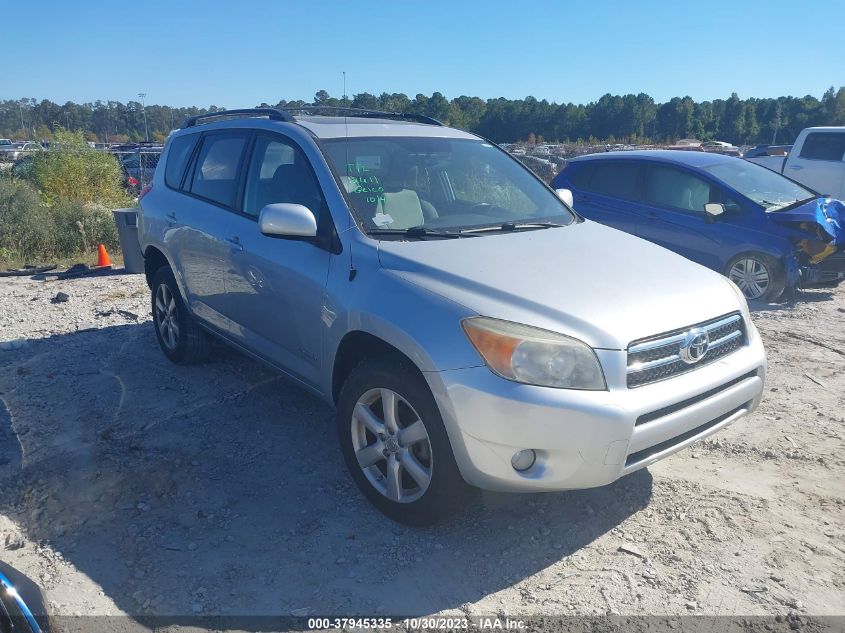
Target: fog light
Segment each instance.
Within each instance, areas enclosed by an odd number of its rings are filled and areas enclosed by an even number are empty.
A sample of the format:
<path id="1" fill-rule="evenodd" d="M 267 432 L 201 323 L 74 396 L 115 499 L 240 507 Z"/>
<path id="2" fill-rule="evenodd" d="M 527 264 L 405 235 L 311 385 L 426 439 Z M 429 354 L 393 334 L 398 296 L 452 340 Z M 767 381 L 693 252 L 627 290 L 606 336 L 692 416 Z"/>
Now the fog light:
<path id="1" fill-rule="evenodd" d="M 536 460 L 536 452 L 532 449 L 525 449 L 517 452 L 512 456 L 511 463 L 514 469 L 519 472 L 523 472 L 531 468 L 534 464 Z"/>

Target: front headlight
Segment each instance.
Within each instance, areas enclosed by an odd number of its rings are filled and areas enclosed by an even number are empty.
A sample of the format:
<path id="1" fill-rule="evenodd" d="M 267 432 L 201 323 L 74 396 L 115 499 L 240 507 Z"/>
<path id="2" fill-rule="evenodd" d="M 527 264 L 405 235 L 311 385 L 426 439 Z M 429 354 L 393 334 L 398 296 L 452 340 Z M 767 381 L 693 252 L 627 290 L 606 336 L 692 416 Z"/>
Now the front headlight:
<path id="1" fill-rule="evenodd" d="M 584 343 L 576 339 L 538 328 L 486 317 L 472 317 L 461 321 L 464 331 L 489 368 L 503 378 L 526 384 L 559 388 L 587 390 L 606 390 L 606 384 L 599 362 L 593 350 Z"/>

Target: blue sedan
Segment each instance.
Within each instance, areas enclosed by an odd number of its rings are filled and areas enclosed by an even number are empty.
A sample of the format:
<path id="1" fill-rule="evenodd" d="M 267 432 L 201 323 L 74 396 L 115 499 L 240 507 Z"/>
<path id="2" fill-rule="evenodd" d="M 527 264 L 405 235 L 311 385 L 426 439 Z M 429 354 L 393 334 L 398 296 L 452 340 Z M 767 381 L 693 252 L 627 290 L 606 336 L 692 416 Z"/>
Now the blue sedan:
<path id="1" fill-rule="evenodd" d="M 821 283 L 835 283 L 845 277 L 845 204 L 825 197 L 773 171 L 742 159 L 701 152 L 647 150 L 596 154 L 574 158 L 553 181 L 554 188 L 570 190 L 575 209 L 585 217 L 649 240 L 726 275 L 738 285 L 748 299 L 776 301 L 786 289 Z"/>

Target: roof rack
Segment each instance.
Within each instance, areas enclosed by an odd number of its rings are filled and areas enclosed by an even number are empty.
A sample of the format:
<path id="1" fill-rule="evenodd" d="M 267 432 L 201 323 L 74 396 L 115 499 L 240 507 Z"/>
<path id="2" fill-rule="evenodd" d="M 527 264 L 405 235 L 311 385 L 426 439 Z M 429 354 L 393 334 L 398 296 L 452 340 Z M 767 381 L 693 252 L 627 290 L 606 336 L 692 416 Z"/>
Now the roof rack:
<path id="1" fill-rule="evenodd" d="M 443 123 L 436 119 L 423 115 L 413 113 L 395 112 L 391 112 L 351 107 L 308 105 L 300 107 L 292 108 L 286 108 L 282 111 L 286 113 L 295 112 L 317 112 L 338 113 L 349 112 L 351 116 L 365 118 L 397 118 L 432 125 L 443 126 Z"/>
<path id="2" fill-rule="evenodd" d="M 430 125 L 443 126 L 442 122 L 431 117 L 413 113 L 391 112 L 350 107 L 308 105 L 300 107 L 280 109 L 267 107 L 216 111 L 192 116 L 185 119 L 181 125 L 181 129 L 192 127 L 201 123 L 206 119 L 245 117 L 267 117 L 271 120 L 286 122 L 296 122 L 291 112 L 335 113 L 339 115 L 343 113 L 350 113 L 349 116 L 364 118 L 396 118 Z"/>
<path id="3" fill-rule="evenodd" d="M 225 110 L 196 115 L 186 118 L 181 125 L 181 129 L 192 127 L 198 124 L 204 119 L 251 116 L 266 116 L 271 120 L 287 122 L 295 122 L 294 118 L 285 111 L 274 108 L 251 108 L 247 109 L 243 109 Z"/>

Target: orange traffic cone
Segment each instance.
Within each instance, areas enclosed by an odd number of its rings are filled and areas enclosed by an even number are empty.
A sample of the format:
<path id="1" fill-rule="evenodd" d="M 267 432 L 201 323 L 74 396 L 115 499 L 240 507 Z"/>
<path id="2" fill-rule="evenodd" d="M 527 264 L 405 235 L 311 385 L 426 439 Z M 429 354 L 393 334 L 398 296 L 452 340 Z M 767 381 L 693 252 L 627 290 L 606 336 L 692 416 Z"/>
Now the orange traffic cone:
<path id="1" fill-rule="evenodd" d="M 98 258 L 97 267 L 109 267 L 112 265 L 108 254 L 104 244 L 100 243 L 98 247 Z"/>

